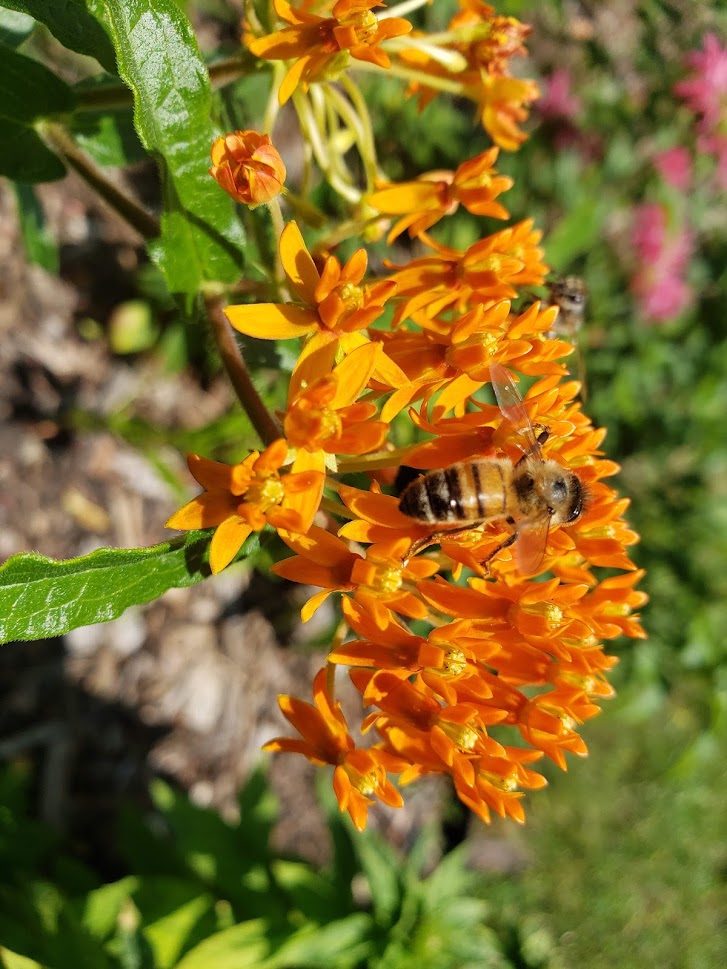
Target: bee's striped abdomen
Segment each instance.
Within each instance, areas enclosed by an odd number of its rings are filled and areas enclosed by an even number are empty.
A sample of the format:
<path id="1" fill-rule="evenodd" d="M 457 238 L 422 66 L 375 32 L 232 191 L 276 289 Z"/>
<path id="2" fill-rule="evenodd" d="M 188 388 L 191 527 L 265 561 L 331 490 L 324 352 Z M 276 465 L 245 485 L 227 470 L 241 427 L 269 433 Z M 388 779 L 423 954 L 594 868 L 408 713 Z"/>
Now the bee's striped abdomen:
<path id="1" fill-rule="evenodd" d="M 442 470 L 433 471 L 416 480 L 409 485 L 402 496 L 399 507 L 403 513 L 419 521 L 434 525 L 454 525 L 483 519 L 487 515 L 481 492 L 480 472 L 476 464 L 463 462 Z"/>

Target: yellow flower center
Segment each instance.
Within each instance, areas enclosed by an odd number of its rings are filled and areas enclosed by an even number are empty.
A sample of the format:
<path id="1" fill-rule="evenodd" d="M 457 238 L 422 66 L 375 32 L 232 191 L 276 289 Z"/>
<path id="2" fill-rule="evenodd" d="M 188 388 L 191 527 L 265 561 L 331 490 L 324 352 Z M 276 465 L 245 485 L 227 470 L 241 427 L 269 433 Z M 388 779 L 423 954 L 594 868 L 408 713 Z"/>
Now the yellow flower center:
<path id="1" fill-rule="evenodd" d="M 264 480 L 258 481 L 252 484 L 245 494 L 245 501 L 257 505 L 263 513 L 270 508 L 281 503 L 284 497 L 284 488 L 279 478 L 271 476 Z"/>
<path id="2" fill-rule="evenodd" d="M 632 611 L 630 605 L 626 602 L 612 602 L 605 605 L 602 610 L 602 614 L 607 616 L 626 617 L 630 616 Z"/>
<path id="3" fill-rule="evenodd" d="M 358 11 L 353 11 L 346 16 L 340 19 L 339 22 L 342 26 L 353 28 L 355 32 L 357 40 L 359 44 L 367 44 L 376 32 L 378 27 L 378 21 L 376 16 L 369 10 L 362 10 Z"/>
<path id="4" fill-rule="evenodd" d="M 459 724 L 449 721 L 441 719 L 437 724 L 449 739 L 461 750 L 473 750 L 479 739 L 479 735 L 477 731 L 467 724 Z"/>
<path id="5" fill-rule="evenodd" d="M 378 772 L 375 768 L 363 775 L 349 764 L 343 764 L 344 768 L 354 788 L 365 797 L 369 797 L 374 795 L 379 785 L 379 776 Z"/>
<path id="6" fill-rule="evenodd" d="M 403 579 L 401 569 L 397 566 L 391 566 L 377 567 L 371 587 L 376 592 L 383 594 L 392 594 L 398 591 L 402 587 Z"/>
<path id="7" fill-rule="evenodd" d="M 481 344 L 489 357 L 493 357 L 497 351 L 499 343 L 498 339 L 493 333 L 485 333 L 481 339 Z"/>
<path id="8" fill-rule="evenodd" d="M 455 677 L 459 676 L 465 671 L 467 664 L 466 657 L 462 650 L 457 647 L 450 645 L 445 651 L 445 653 L 443 665 L 439 672 L 449 676 Z"/>
<path id="9" fill-rule="evenodd" d="M 538 615 L 544 618 L 549 630 L 556 630 L 562 626 L 564 619 L 563 611 L 556 604 L 545 602 L 525 606 L 524 611 L 532 615 Z"/>
<path id="10" fill-rule="evenodd" d="M 339 297 L 345 305 L 346 309 L 346 317 L 364 306 L 365 298 L 362 287 L 349 283 L 345 283 L 337 287 L 337 293 Z"/>
<path id="11" fill-rule="evenodd" d="M 482 770 L 478 772 L 478 777 L 484 780 L 492 786 L 499 790 L 510 793 L 516 791 L 518 787 L 516 775 L 512 773 L 505 777 L 488 771 Z"/>

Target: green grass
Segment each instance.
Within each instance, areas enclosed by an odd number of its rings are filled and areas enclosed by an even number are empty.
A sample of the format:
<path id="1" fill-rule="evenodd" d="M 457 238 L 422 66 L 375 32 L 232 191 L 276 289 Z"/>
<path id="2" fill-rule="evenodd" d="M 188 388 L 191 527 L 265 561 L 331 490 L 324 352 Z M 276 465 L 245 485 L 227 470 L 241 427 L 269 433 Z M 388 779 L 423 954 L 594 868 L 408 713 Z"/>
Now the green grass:
<path id="1" fill-rule="evenodd" d="M 621 710 L 607 709 L 603 718 L 585 731 L 591 753 L 586 761 L 574 763 L 566 776 L 551 772 L 552 787 L 530 799 L 527 827 L 505 832 L 530 859 L 529 867 L 516 877 L 487 879 L 483 891 L 503 926 L 517 927 L 536 922 L 549 931 L 554 947 L 549 960 L 531 964 L 582 969 L 716 969 L 727 965 L 727 762 L 720 742 L 694 744 L 695 731 L 687 710 L 671 705 L 645 719 L 634 716 L 636 709 L 623 703 Z"/>

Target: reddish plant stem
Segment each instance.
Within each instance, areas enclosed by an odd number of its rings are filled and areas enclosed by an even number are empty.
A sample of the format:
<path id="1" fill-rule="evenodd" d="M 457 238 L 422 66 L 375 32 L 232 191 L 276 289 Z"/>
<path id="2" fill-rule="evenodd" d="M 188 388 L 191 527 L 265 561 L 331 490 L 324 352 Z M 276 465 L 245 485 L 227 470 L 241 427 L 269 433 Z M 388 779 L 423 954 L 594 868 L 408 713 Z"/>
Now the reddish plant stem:
<path id="1" fill-rule="evenodd" d="M 284 435 L 281 427 L 262 401 L 254 385 L 235 339 L 233 330 L 222 310 L 222 301 L 218 298 L 207 298 L 206 303 L 207 313 L 212 329 L 215 341 L 224 366 L 237 397 L 263 443 L 267 446 Z"/>

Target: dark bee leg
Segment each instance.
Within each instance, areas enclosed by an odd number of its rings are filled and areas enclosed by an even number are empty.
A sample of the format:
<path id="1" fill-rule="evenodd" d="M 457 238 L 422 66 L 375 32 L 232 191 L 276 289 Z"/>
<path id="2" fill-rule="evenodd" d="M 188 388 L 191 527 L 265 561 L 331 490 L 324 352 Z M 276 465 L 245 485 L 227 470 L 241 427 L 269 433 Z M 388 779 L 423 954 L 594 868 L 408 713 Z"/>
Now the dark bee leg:
<path id="1" fill-rule="evenodd" d="M 418 539 L 413 542 L 402 561 L 402 566 L 406 566 L 411 558 L 424 549 L 436 544 L 440 544 L 441 540 L 445 538 L 460 535 L 475 529 L 484 523 L 487 519 L 471 522 L 465 526 L 458 528 L 442 530 L 423 537 Z"/>
<path id="2" fill-rule="evenodd" d="M 514 531 L 507 539 L 491 552 L 481 564 L 486 574 L 489 574 L 489 564 L 500 552 L 513 545 L 517 538 L 518 532 Z"/>
<path id="3" fill-rule="evenodd" d="M 550 435 L 549 429 L 543 428 L 538 435 L 536 440 L 538 445 L 541 446 L 545 444 Z M 531 447 L 528 451 L 523 454 L 518 460 L 515 465 L 516 468 L 522 465 L 533 457 L 533 452 L 535 449 Z"/>

